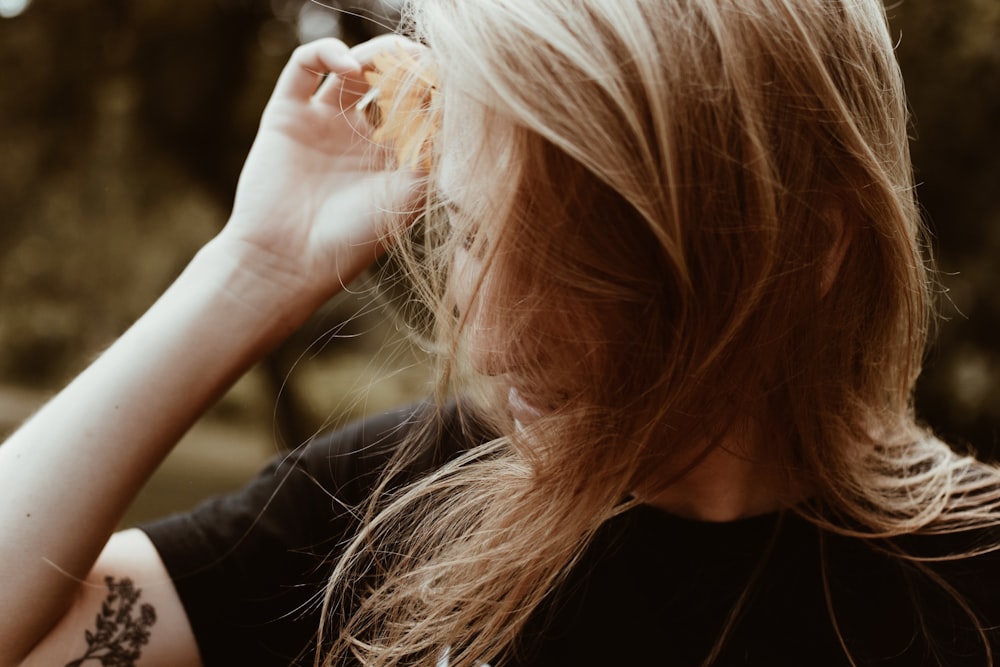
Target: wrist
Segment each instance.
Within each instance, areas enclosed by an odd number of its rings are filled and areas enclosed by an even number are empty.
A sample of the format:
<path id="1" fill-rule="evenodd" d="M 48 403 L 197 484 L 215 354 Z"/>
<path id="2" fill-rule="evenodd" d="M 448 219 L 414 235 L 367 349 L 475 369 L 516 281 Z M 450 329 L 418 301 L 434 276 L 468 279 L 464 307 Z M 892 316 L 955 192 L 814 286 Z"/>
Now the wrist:
<path id="1" fill-rule="evenodd" d="M 292 333 L 333 294 L 317 281 L 310 281 L 304 270 L 290 269 L 288 261 L 255 244 L 226 236 L 222 234 L 205 245 L 196 255 L 178 281 L 184 287 L 214 291 L 222 309 L 245 326 L 252 327 L 256 334 L 275 345 Z"/>

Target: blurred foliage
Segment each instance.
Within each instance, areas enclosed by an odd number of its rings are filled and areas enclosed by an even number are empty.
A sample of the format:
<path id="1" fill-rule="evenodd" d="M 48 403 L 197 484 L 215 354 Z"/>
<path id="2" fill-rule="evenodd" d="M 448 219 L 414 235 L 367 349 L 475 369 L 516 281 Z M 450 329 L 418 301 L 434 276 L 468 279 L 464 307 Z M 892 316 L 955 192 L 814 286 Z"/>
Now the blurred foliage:
<path id="1" fill-rule="evenodd" d="M 0 20 L 0 211 L 0 383 L 47 389 L 64 383 L 136 318 L 180 271 L 194 252 L 224 224 L 241 165 L 254 135 L 259 116 L 282 65 L 299 41 L 333 34 L 354 43 L 394 23 L 399 16 L 391 4 L 376 2 L 366 11 L 345 13 L 304 0 L 179 2 L 162 0 L 37 0 L 17 16 Z M 342 335 L 374 325 L 353 315 L 357 305 L 343 305 L 345 314 L 324 314 L 260 366 L 271 395 L 254 408 L 274 417 L 283 440 L 291 444 L 305 439 L 330 412 L 312 409 L 301 387 L 308 383 L 289 371 L 331 320 L 350 320 Z M 330 354 L 348 345 L 353 339 L 341 336 L 323 347 Z"/>
<path id="2" fill-rule="evenodd" d="M 396 4 L 381 0 L 329 6 L 304 0 L 49 0 L 21 1 L 23 12 L 16 15 L 17 0 L 6 0 L 0 8 L 0 350 L 0 383 L 48 389 L 63 383 L 137 316 L 182 268 L 194 251 L 222 226 L 257 120 L 281 66 L 298 41 L 331 34 L 353 43 L 391 26 L 397 20 Z M 889 9 L 915 117 L 913 148 L 922 201 L 933 229 L 943 278 L 945 320 L 918 391 L 919 412 L 943 434 L 995 456 L 1000 415 L 1000 302 L 993 259 L 1000 247 L 1000 124 L 1000 4 L 996 0 L 906 1 Z M 262 366 L 268 388 L 264 411 L 272 410 L 288 442 L 298 441 L 327 414 L 306 400 L 321 383 L 288 371 L 332 323 L 348 320 L 356 333 L 373 326 L 373 319 L 345 317 L 335 308 L 312 323 Z M 352 342 L 350 337 L 329 338 L 321 354 L 326 357 Z"/>
<path id="3" fill-rule="evenodd" d="M 935 345 L 918 386 L 918 413 L 951 441 L 972 446 L 993 459 L 1000 455 L 1000 304 L 998 257 L 1000 253 L 1000 96 L 1000 4 L 995 0 L 955 0 L 945 3 L 911 0 L 896 6 L 889 12 L 893 28 L 899 39 L 898 52 L 914 116 L 914 139 L 912 146 L 920 199 L 932 232 L 942 285 L 941 320 Z"/>

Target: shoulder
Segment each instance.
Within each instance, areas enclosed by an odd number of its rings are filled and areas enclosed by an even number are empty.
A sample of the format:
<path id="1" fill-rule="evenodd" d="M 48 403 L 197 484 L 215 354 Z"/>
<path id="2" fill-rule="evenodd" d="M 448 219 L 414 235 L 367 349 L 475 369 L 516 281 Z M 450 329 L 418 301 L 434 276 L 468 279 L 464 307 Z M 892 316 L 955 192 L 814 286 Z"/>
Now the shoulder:
<path id="1" fill-rule="evenodd" d="M 912 664 L 921 656 L 934 656 L 935 664 L 960 665 L 984 665 L 989 652 L 998 653 L 1000 643 L 1000 529 L 987 524 L 977 528 L 951 532 L 923 531 L 886 540 L 875 540 L 829 535 L 825 576 L 829 586 L 827 596 L 850 646 L 872 650 L 876 654 L 897 656 L 896 664 Z M 912 662 L 900 662 L 904 657 Z"/>
<path id="2" fill-rule="evenodd" d="M 602 658 L 606 664 L 637 664 L 661 661 L 666 646 L 679 664 L 700 664 L 714 648 L 722 647 L 716 664 L 767 665 L 783 664 L 848 665 L 843 643 L 857 664 L 924 665 L 926 656 L 937 655 L 949 666 L 985 664 L 980 628 L 1000 627 L 1000 583 L 995 552 L 942 561 L 923 561 L 913 551 L 905 558 L 895 545 L 832 533 L 796 515 L 766 515 L 720 525 L 679 519 L 649 508 L 636 508 L 608 523 L 526 631 L 522 648 L 530 658 L 525 664 L 569 664 Z M 955 554 L 969 542 L 990 543 L 998 537 L 995 530 L 977 534 L 934 536 L 922 548 Z M 994 642 L 991 630 L 984 635 Z"/>
<path id="3" fill-rule="evenodd" d="M 399 470 L 393 483 L 405 484 L 473 445 L 483 436 L 475 421 L 453 404 L 439 407 L 424 403 L 369 417 L 317 437 L 293 452 L 279 456 L 240 491 L 208 501 L 192 511 L 143 526 L 174 584 L 206 665 L 253 664 L 312 664 L 307 657 L 312 648 L 330 565 L 356 529 L 360 509 L 387 470 Z"/>
<path id="4" fill-rule="evenodd" d="M 330 523 L 349 521 L 354 508 L 365 502 L 390 466 L 398 471 L 392 483 L 401 485 L 433 469 L 476 443 L 481 436 L 475 420 L 451 403 L 442 406 L 421 403 L 366 417 L 316 437 L 291 452 L 278 455 L 239 491 L 208 500 L 190 512 L 143 526 L 159 546 L 182 545 L 187 539 L 212 537 L 227 542 L 239 542 L 252 531 L 258 535 L 273 534 L 281 543 L 288 541 L 312 542 L 330 530 Z"/>

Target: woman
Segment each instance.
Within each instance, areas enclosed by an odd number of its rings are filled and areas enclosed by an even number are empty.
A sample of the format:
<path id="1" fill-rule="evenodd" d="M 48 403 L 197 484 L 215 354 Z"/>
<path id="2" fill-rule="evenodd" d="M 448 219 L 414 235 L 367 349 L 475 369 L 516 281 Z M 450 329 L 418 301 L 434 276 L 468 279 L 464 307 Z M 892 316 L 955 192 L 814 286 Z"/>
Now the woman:
<path id="1" fill-rule="evenodd" d="M 381 40 L 354 48 L 326 40 L 299 48 L 278 83 L 241 178 L 232 219 L 152 309 L 105 354 L 0 448 L 0 483 L 9 493 L 2 517 L 0 664 L 290 664 L 497 664 L 840 665 L 991 664 L 998 602 L 995 578 L 997 471 L 954 453 L 915 423 L 910 404 L 928 326 L 931 289 L 907 151 L 905 100 L 881 6 L 876 0 L 687 0 L 683 1 L 419 0 L 411 9 L 416 44 Z M 439 401 L 372 420 L 309 444 L 237 494 L 185 515 L 109 537 L 128 501 L 185 429 L 230 383 L 388 248 L 400 255 L 433 317 L 431 336 L 442 363 Z M 383 168 L 372 141 L 396 148 L 398 168 Z"/>

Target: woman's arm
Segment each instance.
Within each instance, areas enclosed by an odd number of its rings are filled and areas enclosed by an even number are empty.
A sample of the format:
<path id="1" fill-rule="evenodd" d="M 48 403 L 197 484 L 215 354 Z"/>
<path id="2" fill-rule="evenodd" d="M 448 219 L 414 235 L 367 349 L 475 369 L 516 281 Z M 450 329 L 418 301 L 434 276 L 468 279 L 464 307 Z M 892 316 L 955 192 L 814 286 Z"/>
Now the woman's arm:
<path id="1" fill-rule="evenodd" d="M 152 542 L 141 530 L 131 529 L 112 536 L 86 579 L 78 586 L 67 610 L 21 664 L 25 667 L 51 667 L 100 665 L 104 656 L 127 653 L 135 656 L 113 663 L 121 665 L 140 665 L 144 667 L 198 667 L 202 664 L 194 634 L 174 585 Z"/>
<path id="2" fill-rule="evenodd" d="M 411 175 L 374 171 L 363 119 L 353 106 L 364 90 L 360 64 L 387 45 L 376 40 L 350 51 L 337 40 L 324 40 L 300 47 L 282 73 L 241 176 L 232 217 L 222 233 L 201 250 L 175 283 L 129 331 L 0 447 L 0 485 L 6 497 L 0 515 L 0 667 L 16 664 L 73 634 L 85 649 L 84 628 L 63 618 L 92 624 L 97 609 L 76 610 L 103 598 L 108 591 L 80 585 L 104 549 L 101 568 L 124 560 L 127 571 L 129 550 L 142 552 L 141 538 L 118 537 L 104 550 L 112 531 L 135 494 L 182 434 L 236 379 L 304 321 L 321 304 L 364 269 L 378 254 L 387 210 L 398 210 L 410 199 Z"/>

